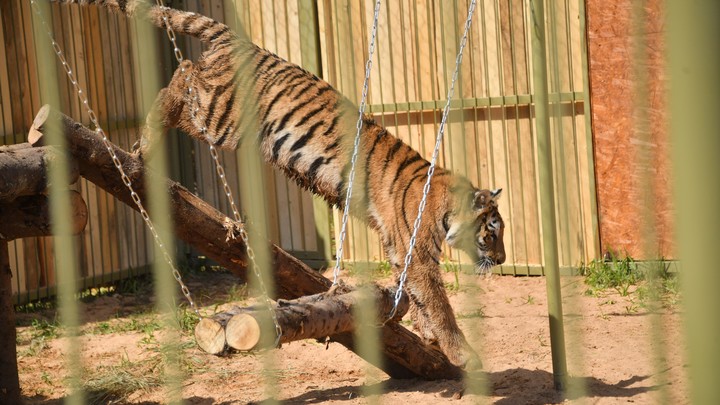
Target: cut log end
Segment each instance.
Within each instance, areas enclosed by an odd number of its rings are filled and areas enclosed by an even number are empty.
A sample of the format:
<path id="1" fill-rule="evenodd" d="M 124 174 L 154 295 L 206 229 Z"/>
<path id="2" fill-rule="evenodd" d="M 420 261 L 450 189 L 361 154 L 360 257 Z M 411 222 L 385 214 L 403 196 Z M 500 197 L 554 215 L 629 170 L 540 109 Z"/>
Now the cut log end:
<path id="1" fill-rule="evenodd" d="M 195 328 L 195 338 L 198 345 L 205 352 L 212 354 L 219 354 L 223 352 L 225 348 L 225 331 L 220 323 L 215 320 L 208 318 L 202 318 Z"/>
<path id="2" fill-rule="evenodd" d="M 42 130 L 43 126 L 47 120 L 50 112 L 51 111 L 50 106 L 46 104 L 47 105 L 42 106 L 35 117 L 34 121 L 28 135 L 28 143 L 34 146 L 41 146 L 43 142 L 41 142 L 43 135 Z"/>
<path id="3" fill-rule="evenodd" d="M 248 314 L 243 313 L 235 315 L 229 320 L 226 328 L 225 335 L 228 346 L 234 349 L 242 351 L 248 351 L 253 349 L 258 343 L 260 339 L 260 328 L 259 324 L 255 318 Z"/>

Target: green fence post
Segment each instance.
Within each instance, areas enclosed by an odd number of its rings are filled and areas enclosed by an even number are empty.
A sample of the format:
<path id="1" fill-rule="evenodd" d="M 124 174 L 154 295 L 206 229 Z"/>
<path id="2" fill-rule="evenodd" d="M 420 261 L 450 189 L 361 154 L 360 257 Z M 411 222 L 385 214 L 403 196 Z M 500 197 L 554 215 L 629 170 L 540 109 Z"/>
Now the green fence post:
<path id="1" fill-rule="evenodd" d="M 57 120 L 51 116 L 46 123 L 47 144 L 56 146 L 57 158 L 51 160 L 48 166 L 48 176 L 51 219 L 55 245 L 54 251 L 58 283 L 58 299 L 60 319 L 67 337 L 67 348 L 64 359 L 64 366 L 67 371 L 66 383 L 67 394 L 63 401 L 68 404 L 82 404 L 86 401 L 82 381 L 82 363 L 81 344 L 79 340 L 80 330 L 80 309 L 76 296 L 80 281 L 70 220 L 71 206 L 68 190 L 69 178 L 69 166 L 67 152 L 67 142 Z M 50 25 L 46 27 L 41 21 L 50 17 L 50 5 L 45 2 L 37 2 L 33 22 L 39 80 L 42 101 L 55 106 L 60 105 L 59 91 L 57 81 L 56 61 L 50 39 L 45 29 L 51 30 Z M 47 24 L 53 24 L 50 19 Z"/>
<path id="2" fill-rule="evenodd" d="M 557 390 L 565 390 L 567 376 L 562 305 L 559 275 L 558 248 L 553 182 L 551 137 L 550 132 L 545 34 L 544 0 L 535 0 L 530 2 L 532 26 L 532 53 L 535 107 L 536 130 L 538 147 L 538 160 L 540 183 L 540 194 L 545 271 L 546 277 L 554 383 Z"/>
<path id="3" fill-rule="evenodd" d="M 720 393 L 717 378 L 720 367 L 720 297 L 717 290 L 720 283 L 720 274 L 717 270 L 718 229 L 720 225 L 720 182 L 717 177 L 720 172 L 720 138 L 717 133 L 720 126 L 720 78 L 720 54 L 717 50 L 720 33 L 720 2 L 712 0 L 690 2 L 684 1 L 666 1 L 669 90 L 668 98 L 673 160 L 673 169 L 675 173 L 674 192 L 676 205 L 678 253 L 682 261 L 681 284 L 684 290 L 686 343 L 688 353 L 691 402 L 695 404 L 720 404 Z"/>

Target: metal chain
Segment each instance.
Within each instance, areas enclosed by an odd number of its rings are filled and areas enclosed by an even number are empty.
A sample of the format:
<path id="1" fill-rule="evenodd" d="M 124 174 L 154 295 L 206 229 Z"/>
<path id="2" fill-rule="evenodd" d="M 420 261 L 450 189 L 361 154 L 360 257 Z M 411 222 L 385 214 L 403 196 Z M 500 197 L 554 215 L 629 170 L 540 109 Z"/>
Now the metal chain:
<path id="1" fill-rule="evenodd" d="M 121 162 L 114 150 L 105 132 L 100 125 L 98 119 L 94 110 L 90 107 L 88 98 L 76 79 L 71 67 L 65 58 L 64 53 L 55 39 L 40 9 L 35 0 L 31 0 L 31 5 L 34 11 L 39 18 L 50 40 L 54 51 L 58 57 L 70 81 L 77 93 L 78 98 L 87 110 L 89 118 L 95 127 L 95 131 L 102 139 L 104 145 L 111 157 L 114 165 L 120 174 L 122 181 L 130 192 L 130 196 L 137 207 L 143 219 L 151 233 L 158 248 L 161 252 L 164 258 L 172 270 L 172 275 L 178 283 L 193 312 L 200 318 L 202 317 L 194 301 L 188 288 L 184 283 L 181 275 L 174 263 L 174 261 L 161 239 L 142 202 L 137 192 L 135 191 L 131 180 L 124 170 Z"/>
<path id="2" fill-rule="evenodd" d="M 238 224 L 240 237 L 246 247 L 246 253 L 250 261 L 252 269 L 259 285 L 264 302 L 267 307 L 273 321 L 277 337 L 275 345 L 277 345 L 282 335 L 282 329 L 279 324 L 276 313 L 268 295 L 263 279 L 260 268 L 255 259 L 255 254 L 249 243 L 249 238 L 244 222 L 235 202 L 231 188 L 227 180 L 224 168 L 220 160 L 219 154 L 203 122 L 197 115 L 200 111 L 198 93 L 191 84 L 191 76 L 189 73 L 185 78 L 187 89 L 187 98 L 190 102 L 190 114 L 191 120 L 199 130 L 209 146 L 209 151 L 215 165 L 216 173 L 222 184 L 223 190 L 232 212 L 234 221 Z M 174 55 L 181 69 L 181 74 L 185 74 L 186 70 L 182 64 L 185 58 L 177 44 L 176 35 L 168 20 L 167 13 L 162 13 L 168 39 L 172 43 Z M 163 0 L 156 0 L 156 5 L 166 10 Z"/>
<path id="3" fill-rule="evenodd" d="M 372 65 L 372 59 L 374 52 L 381 0 L 377 0 L 375 4 L 371 36 L 369 46 L 368 59 L 366 63 L 362 94 L 359 109 L 359 116 L 356 125 L 356 134 L 354 140 L 354 144 L 353 153 L 351 159 L 351 169 L 349 175 L 348 184 L 342 218 L 340 233 L 336 251 L 336 260 L 333 272 L 333 286 L 337 285 L 339 277 L 340 267 L 343 257 L 343 247 L 345 239 L 355 173 L 356 163 L 359 151 L 359 145 L 360 137 L 366 106 L 366 102 Z"/>
<path id="4" fill-rule="evenodd" d="M 464 30 L 459 49 L 456 59 L 455 68 L 447 95 L 447 100 L 444 109 L 436 140 L 435 146 L 429 168 L 427 174 L 427 179 L 423 189 L 423 195 L 418 210 L 417 216 L 415 220 L 408 250 L 404 262 L 404 268 L 399 278 L 398 288 L 395 295 L 394 305 L 388 318 L 388 320 L 393 318 L 396 314 L 399 303 L 401 299 L 405 282 L 406 282 L 408 269 L 412 259 L 412 253 L 416 243 L 417 234 L 419 229 L 423 213 L 425 209 L 430 188 L 431 180 L 434 173 L 437 159 L 442 143 L 443 136 L 458 75 L 463 56 L 463 52 L 467 42 L 467 38 L 476 4 L 476 0 L 472 0 L 470 4 Z"/>

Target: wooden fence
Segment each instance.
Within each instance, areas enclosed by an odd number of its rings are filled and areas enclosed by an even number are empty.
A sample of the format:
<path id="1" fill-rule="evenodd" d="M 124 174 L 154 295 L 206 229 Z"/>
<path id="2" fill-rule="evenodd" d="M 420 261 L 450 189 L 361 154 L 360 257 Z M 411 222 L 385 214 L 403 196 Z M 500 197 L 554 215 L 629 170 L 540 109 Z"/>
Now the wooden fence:
<path id="1" fill-rule="evenodd" d="M 521 0 L 479 1 L 467 48 L 439 164 L 464 175 L 483 188 L 504 188 L 501 210 L 506 222 L 507 263 L 499 271 L 512 274 L 541 274 L 543 265 L 533 95 L 528 6 Z M 369 97 L 369 112 L 387 128 L 429 158 L 431 154 L 469 1 L 400 0 L 383 3 Z M 551 94 L 555 159 L 555 184 L 561 265 L 570 268 L 599 255 L 592 146 L 588 121 L 587 88 L 584 36 L 584 1 L 578 0 L 550 2 L 547 24 L 550 47 Z M 216 0 L 175 1 L 172 6 L 205 14 L 219 20 L 237 19 L 256 43 L 322 76 L 352 100 L 358 100 L 362 83 L 373 2 L 357 0 L 247 0 L 232 2 Z M 141 85 L 137 68 L 139 62 L 133 42 L 137 40 L 133 22 L 95 7 L 53 7 L 52 22 L 54 32 L 112 141 L 128 149 L 137 137 L 142 120 L 136 88 Z M 83 180 L 79 187 L 90 209 L 88 228 L 77 240 L 82 274 L 88 287 L 139 273 L 151 262 L 149 242 L 140 216 Z M 22 142 L 33 117 L 41 104 L 29 1 L 0 2 L 0 38 L 5 46 L 0 49 L 0 133 L 3 145 Z M 267 189 L 271 238 L 286 250 L 319 268 L 332 260 L 339 214 L 268 166 L 263 174 Z M 55 286 L 51 237 L 15 241 L 10 248 L 19 303 L 51 294 Z M 173 138 L 173 175 L 209 203 L 229 213 L 206 146 L 182 136 Z M 363 224 L 351 220 L 345 249 L 347 264 L 361 265 L 385 260 L 377 236 Z M 58 71 L 63 113 L 89 124 L 87 113 L 72 93 L 62 70 Z M 226 152 L 222 155 L 231 186 L 236 189 L 244 168 L 236 153 Z M 169 79 L 174 63 L 164 33 L 159 30 L 154 40 L 161 44 L 164 76 Z M 182 39 L 186 56 L 196 58 L 202 48 L 198 42 Z M 466 256 L 447 250 L 448 261 L 469 266 Z"/>

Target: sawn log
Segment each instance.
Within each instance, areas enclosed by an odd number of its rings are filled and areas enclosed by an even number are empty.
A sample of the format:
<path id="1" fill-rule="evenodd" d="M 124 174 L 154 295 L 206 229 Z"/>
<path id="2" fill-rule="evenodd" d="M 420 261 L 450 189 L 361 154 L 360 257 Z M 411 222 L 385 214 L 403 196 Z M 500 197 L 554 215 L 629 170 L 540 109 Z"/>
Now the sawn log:
<path id="1" fill-rule="evenodd" d="M 303 297 L 293 300 L 279 300 L 274 307 L 275 316 L 282 332 L 277 340 L 270 313 L 266 307 L 235 307 L 201 320 L 195 328 L 196 341 L 201 349 L 212 354 L 219 354 L 228 349 L 247 351 L 304 339 L 321 339 L 344 332 L 352 332 L 356 326 L 353 310 L 365 299 L 377 304 L 375 325 L 360 325 L 359 327 L 375 327 L 384 323 L 394 304 L 395 290 L 371 285 L 361 289 L 338 285 L 323 293 Z M 391 322 L 398 322 L 409 308 L 409 302 L 406 297 L 400 303 L 395 316 Z"/>

